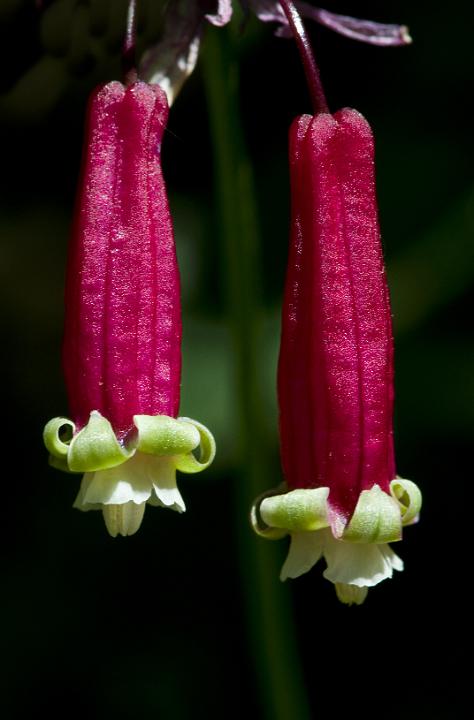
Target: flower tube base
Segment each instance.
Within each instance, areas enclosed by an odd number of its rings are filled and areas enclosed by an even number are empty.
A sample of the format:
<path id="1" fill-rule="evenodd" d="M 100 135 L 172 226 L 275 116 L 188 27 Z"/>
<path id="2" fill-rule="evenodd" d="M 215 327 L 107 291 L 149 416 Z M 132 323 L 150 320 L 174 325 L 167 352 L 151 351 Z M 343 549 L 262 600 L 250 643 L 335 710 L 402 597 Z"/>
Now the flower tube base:
<path id="1" fill-rule="evenodd" d="M 84 472 L 80 488 L 73 506 L 81 511 L 102 510 L 107 529 L 113 537 L 132 535 L 138 530 L 143 519 L 146 503 L 156 507 L 166 507 L 181 513 L 185 511 L 185 504 L 176 484 L 176 469 L 189 474 L 199 472 L 210 465 L 215 455 L 215 443 L 212 434 L 201 424 L 188 418 L 174 418 L 160 415 L 156 416 L 134 415 L 134 426 L 128 443 L 118 442 L 110 422 L 97 411 L 93 411 L 86 426 L 76 433 L 74 423 L 66 418 L 56 418 L 50 421 L 45 428 L 44 435 L 45 444 L 50 453 L 50 463 L 57 468 L 70 472 Z M 193 453 L 199 446 L 200 450 L 199 460 Z"/>
<path id="2" fill-rule="evenodd" d="M 350 522 L 344 528 L 335 528 L 331 520 L 331 507 L 328 501 L 329 488 L 298 489 L 288 492 L 277 490 L 260 497 L 255 501 L 251 514 L 251 523 L 256 533 L 269 539 L 277 539 L 289 533 L 291 539 L 288 555 L 281 570 L 280 579 L 296 578 L 310 570 L 323 557 L 328 565 L 323 576 L 334 584 L 339 600 L 346 604 L 362 604 L 367 595 L 368 589 L 393 576 L 393 570 L 403 571 L 403 563 L 387 543 L 401 540 L 402 526 L 411 524 L 416 521 L 421 505 L 421 494 L 415 483 L 397 477 L 390 484 L 390 496 L 376 485 L 370 490 L 362 492 Z"/>

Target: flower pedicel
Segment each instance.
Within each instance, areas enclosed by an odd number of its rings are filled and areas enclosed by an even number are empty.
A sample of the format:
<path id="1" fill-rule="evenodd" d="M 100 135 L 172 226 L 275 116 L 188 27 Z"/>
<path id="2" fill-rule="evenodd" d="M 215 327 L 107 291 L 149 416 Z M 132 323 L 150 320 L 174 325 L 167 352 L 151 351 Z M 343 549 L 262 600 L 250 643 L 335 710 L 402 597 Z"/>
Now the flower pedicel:
<path id="1" fill-rule="evenodd" d="M 211 463 L 215 452 L 214 438 L 206 428 L 194 420 L 177 417 L 180 397 L 181 345 L 180 285 L 173 234 L 160 160 L 160 146 L 168 114 L 166 94 L 159 86 L 136 81 L 126 86 L 113 81 L 95 90 L 89 103 L 83 164 L 69 255 L 66 289 L 66 309 L 63 361 L 71 418 L 56 417 L 45 426 L 44 437 L 52 465 L 66 471 L 84 474 L 74 506 L 82 510 L 101 509 L 110 535 L 132 535 L 140 526 L 146 502 L 183 512 L 186 507 L 176 486 L 176 470 L 189 473 L 199 472 Z M 192 452 L 200 446 L 200 460 Z"/>
<path id="2" fill-rule="evenodd" d="M 404 566 L 387 543 L 400 540 L 403 526 L 416 521 L 421 504 L 421 495 L 415 483 L 396 477 L 393 443 L 393 345 L 390 303 L 383 263 L 375 193 L 373 136 L 367 121 L 354 109 L 343 109 L 332 115 L 328 113 L 318 76 L 312 76 L 321 113 L 298 117 L 290 129 L 290 161 L 292 212 L 290 246 L 282 319 L 282 331 L 278 375 L 281 457 L 286 486 L 257 499 L 252 511 L 253 528 L 264 537 L 278 538 L 290 533 L 292 543 L 280 578 L 294 578 L 308 571 L 322 556 L 328 563 L 323 575 L 335 584 L 339 599 L 348 604 L 364 602 L 368 589 Z"/>

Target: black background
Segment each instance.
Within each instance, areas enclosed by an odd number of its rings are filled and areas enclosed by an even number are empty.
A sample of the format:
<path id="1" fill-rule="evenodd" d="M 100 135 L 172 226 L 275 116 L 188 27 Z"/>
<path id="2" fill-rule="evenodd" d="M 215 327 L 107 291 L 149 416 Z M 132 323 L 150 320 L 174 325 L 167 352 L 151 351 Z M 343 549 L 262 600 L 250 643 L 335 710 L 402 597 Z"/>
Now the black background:
<path id="1" fill-rule="evenodd" d="M 107 1 L 78 4 L 57 0 L 38 15 L 34 2 L 0 0 L 1 124 L 0 272 L 2 467 L 1 677 L 7 688 L 0 696 L 5 718 L 33 717 L 41 714 L 94 718 L 195 718 L 272 717 L 259 692 L 245 606 L 254 589 L 242 585 L 239 532 L 251 553 L 262 540 L 252 536 L 245 517 L 235 520 L 234 487 L 246 481 L 235 456 L 231 365 L 220 255 L 213 205 L 211 147 L 200 67 L 173 106 L 163 153 L 182 271 L 185 333 L 182 411 L 208 424 L 215 432 L 220 455 L 206 475 L 180 479 L 188 510 L 184 516 L 149 508 L 139 534 L 126 540 L 108 538 L 98 512 L 84 515 L 71 509 L 78 481 L 49 469 L 41 435 L 45 421 L 67 411 L 59 361 L 65 252 L 81 148 L 85 102 L 95 83 L 120 77 L 119 47 L 127 3 Z M 398 551 L 405 561 L 405 572 L 375 588 L 362 608 L 342 607 L 318 569 L 291 583 L 289 590 L 312 717 L 417 718 L 448 719 L 468 717 L 471 634 L 471 507 L 468 502 L 474 410 L 474 345 L 472 335 L 473 222 L 472 149 L 472 3 L 462 2 L 326 2 L 327 9 L 381 21 L 408 23 L 415 43 L 409 48 L 379 50 L 310 26 L 331 108 L 355 106 L 370 120 L 376 136 L 379 205 L 395 320 L 397 376 L 396 435 L 399 473 L 416 481 L 425 493 L 421 524 L 408 530 Z M 272 462 L 266 473 L 280 481 L 273 386 L 288 226 L 287 129 L 295 115 L 310 111 L 303 76 L 293 43 L 273 37 L 272 28 L 252 21 L 241 39 L 241 105 L 245 134 L 255 171 L 261 235 L 260 272 L 264 314 L 262 350 Z M 149 2 L 140 8 L 140 42 L 143 47 L 159 33 L 159 3 Z M 284 541 L 267 552 L 283 557 Z M 284 592 L 275 575 L 274 593 Z"/>

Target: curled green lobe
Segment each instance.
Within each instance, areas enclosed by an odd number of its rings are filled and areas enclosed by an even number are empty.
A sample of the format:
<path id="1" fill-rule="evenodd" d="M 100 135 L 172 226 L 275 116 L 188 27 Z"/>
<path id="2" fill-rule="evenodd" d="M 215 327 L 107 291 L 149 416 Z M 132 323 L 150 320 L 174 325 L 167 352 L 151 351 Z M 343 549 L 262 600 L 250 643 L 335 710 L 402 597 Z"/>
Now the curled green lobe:
<path id="1" fill-rule="evenodd" d="M 216 446 L 214 438 L 212 434 L 205 426 L 198 422 L 189 418 L 179 418 L 178 421 L 184 424 L 192 426 L 198 434 L 199 439 L 193 449 L 199 445 L 200 447 L 200 455 L 198 460 L 191 451 L 178 455 L 175 462 L 176 469 L 189 474 L 200 472 L 208 467 L 212 462 L 215 456 Z"/>
<path id="2" fill-rule="evenodd" d="M 365 544 L 380 544 L 401 540 L 402 527 L 415 521 L 421 507 L 421 494 L 415 483 L 397 477 L 390 485 L 390 496 L 375 484 L 371 489 L 361 492 L 356 508 L 349 523 L 341 531 L 339 539 L 347 542 Z M 327 504 L 329 488 L 324 487 L 315 489 L 298 489 L 288 492 L 274 491 L 258 498 L 253 505 L 251 513 L 251 523 L 256 533 L 270 539 L 276 539 L 288 533 L 317 531 L 329 526 L 329 508 Z"/>
<path id="3" fill-rule="evenodd" d="M 402 516 L 402 524 L 405 526 L 413 523 L 417 521 L 422 504 L 422 495 L 420 490 L 416 484 L 412 481 L 400 478 L 395 478 L 391 483 L 390 487 L 392 495 L 397 501 L 400 507 Z"/>
<path id="4" fill-rule="evenodd" d="M 44 428 L 43 436 L 45 445 L 47 449 L 54 458 L 58 459 L 62 459 L 67 457 L 70 441 L 75 431 L 75 424 L 67 418 L 61 417 L 56 417 L 49 421 Z"/>
<path id="5" fill-rule="evenodd" d="M 264 500 L 260 508 L 260 515 L 267 526 L 292 531 L 315 531 L 328 526 L 327 513 L 327 500 L 329 492 L 328 487 L 314 489 L 300 489 L 294 490 L 284 495 L 275 495 Z"/>
<path id="6" fill-rule="evenodd" d="M 47 423 L 44 430 L 44 442 L 50 454 L 50 464 L 62 470 L 84 473 L 109 469 L 120 465 L 128 460 L 138 451 L 150 455 L 172 457 L 175 468 L 184 472 L 193 473 L 201 471 L 210 465 L 215 455 L 215 441 L 209 430 L 201 424 L 189 418 L 174 418 L 162 415 L 153 416 L 145 415 L 134 415 L 134 422 L 137 432 L 129 444 L 123 444 L 118 441 L 110 422 L 97 411 L 92 411 L 87 424 L 75 435 L 75 424 L 67 418 L 55 418 Z M 192 452 L 200 446 L 200 460 L 196 459 Z"/>

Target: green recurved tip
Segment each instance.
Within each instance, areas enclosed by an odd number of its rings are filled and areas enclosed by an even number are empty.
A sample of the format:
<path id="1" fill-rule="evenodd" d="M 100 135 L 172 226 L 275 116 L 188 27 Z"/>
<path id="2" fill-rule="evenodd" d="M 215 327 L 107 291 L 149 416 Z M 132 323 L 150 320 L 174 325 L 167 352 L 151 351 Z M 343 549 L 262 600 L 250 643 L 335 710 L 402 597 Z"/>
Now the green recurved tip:
<path id="1" fill-rule="evenodd" d="M 354 512 L 349 522 L 337 537 L 345 542 L 365 544 L 381 544 L 401 540 L 402 526 L 415 522 L 421 507 L 421 493 L 415 483 L 399 478 L 392 480 L 389 494 L 376 485 L 369 490 L 362 491 Z M 254 502 L 251 512 L 251 524 L 257 534 L 272 539 L 294 532 L 312 532 L 328 527 L 330 509 L 328 504 L 329 488 L 297 489 L 287 492 L 284 486 L 259 496 Z"/>
<path id="2" fill-rule="evenodd" d="M 266 525 L 290 531 L 299 531 L 303 530 L 310 531 L 317 530 L 328 526 L 327 509 L 328 487 L 313 489 L 298 489 L 282 495 L 275 495 L 264 499 L 261 504 L 260 509 L 261 516 Z"/>
<path id="3" fill-rule="evenodd" d="M 200 444 L 200 433 L 192 423 L 166 416 L 134 415 L 134 423 L 138 430 L 138 450 L 148 454 L 164 456 L 169 455 L 180 455 L 189 453 Z"/>
<path id="4" fill-rule="evenodd" d="M 67 418 L 61 417 L 56 417 L 49 421 L 44 428 L 43 435 L 44 444 L 51 455 L 55 458 L 59 459 L 66 458 L 69 448 L 70 443 L 75 431 L 75 424 Z"/>
<path id="5" fill-rule="evenodd" d="M 187 473 L 197 473 L 207 468 L 215 458 L 216 447 L 213 435 L 203 424 L 189 418 L 176 418 L 165 416 L 136 415 L 133 419 L 138 434 L 132 443 L 125 445 L 119 442 L 109 421 L 97 411 L 92 411 L 87 424 L 75 435 L 75 423 L 67 418 L 57 417 L 48 422 L 44 430 L 44 442 L 50 454 L 50 464 L 59 469 L 70 472 L 93 472 L 109 469 L 122 464 L 128 460 L 137 452 L 162 457 L 172 457 L 175 468 Z M 199 459 L 192 453 L 199 447 Z"/>
<path id="6" fill-rule="evenodd" d="M 362 491 L 353 515 L 342 536 L 343 541 L 359 543 L 386 543 L 400 540 L 402 527 L 400 507 L 394 499 L 376 485 L 369 490 Z"/>
<path id="7" fill-rule="evenodd" d="M 74 472 L 89 472 L 108 469 L 124 463 L 130 458 L 134 451 L 133 449 L 127 449 L 119 443 L 109 421 L 96 411 L 92 411 L 86 426 L 72 439 L 68 454 L 68 465 L 70 470 Z"/>
<path id="8" fill-rule="evenodd" d="M 213 462 L 216 451 L 216 444 L 212 433 L 202 424 L 190 418 L 182 417 L 177 420 L 184 425 L 193 427 L 194 431 L 198 433 L 199 437 L 200 452 L 199 459 L 191 452 L 179 455 L 176 459 L 175 467 L 182 472 L 190 474 L 200 472 L 205 469 Z"/>
<path id="9" fill-rule="evenodd" d="M 179 512 L 185 512 L 185 505 L 176 483 L 176 469 L 188 473 L 197 473 L 208 467 L 214 459 L 216 448 L 213 436 L 203 424 L 189 418 L 176 418 L 165 416 L 135 415 L 133 420 L 137 432 L 130 436 L 134 439 L 126 444 L 118 440 L 110 422 L 97 411 L 92 411 L 88 422 L 77 434 L 75 424 L 70 419 L 59 417 L 52 420 L 46 425 L 44 432 L 44 442 L 50 453 L 50 465 L 65 471 L 84 473 L 74 507 L 82 511 L 102 510 L 108 531 L 112 536 L 133 534 L 138 530 L 144 514 L 145 504 L 170 508 Z M 199 458 L 193 453 L 199 449 Z"/>
<path id="10" fill-rule="evenodd" d="M 391 483 L 390 487 L 392 495 L 399 504 L 402 518 L 402 524 L 405 526 L 413 523 L 417 521 L 422 504 L 422 495 L 420 490 L 414 482 L 401 478 L 395 478 Z"/>

